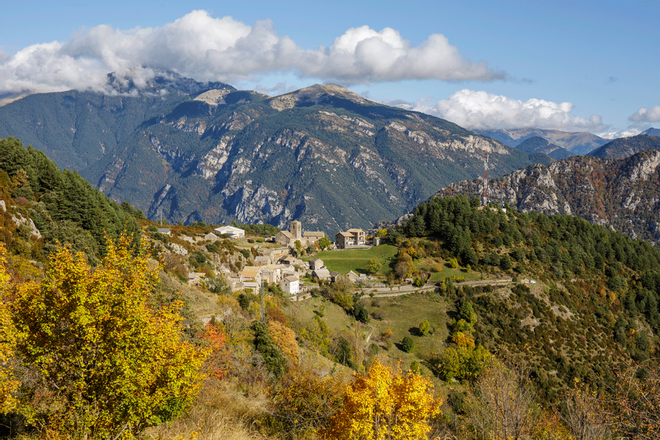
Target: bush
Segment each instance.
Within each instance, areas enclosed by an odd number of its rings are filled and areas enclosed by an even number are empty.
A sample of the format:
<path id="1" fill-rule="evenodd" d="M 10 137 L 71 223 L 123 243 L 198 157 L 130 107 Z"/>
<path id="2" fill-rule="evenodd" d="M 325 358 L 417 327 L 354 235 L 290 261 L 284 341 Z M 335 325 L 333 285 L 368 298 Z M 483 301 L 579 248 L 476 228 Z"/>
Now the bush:
<path id="1" fill-rule="evenodd" d="M 411 337 L 405 336 L 407 337 L 404 337 L 401 344 L 402 346 L 402 350 L 407 353 L 411 353 L 414 349 L 414 342 Z"/>
<path id="2" fill-rule="evenodd" d="M 419 328 L 420 333 L 425 336 L 429 334 L 431 329 L 431 326 L 428 320 L 425 320 L 420 323 Z"/>

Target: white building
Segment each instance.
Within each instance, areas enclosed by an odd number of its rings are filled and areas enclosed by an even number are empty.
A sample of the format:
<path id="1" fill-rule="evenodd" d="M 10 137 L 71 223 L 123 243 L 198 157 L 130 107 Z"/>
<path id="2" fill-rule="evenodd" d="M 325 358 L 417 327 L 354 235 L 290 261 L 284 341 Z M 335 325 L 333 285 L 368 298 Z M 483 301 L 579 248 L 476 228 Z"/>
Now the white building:
<path id="1" fill-rule="evenodd" d="M 300 290 L 299 278 L 294 275 L 286 275 L 281 279 L 280 286 L 285 294 L 293 295 L 297 295 Z"/>
<path id="2" fill-rule="evenodd" d="M 245 230 L 231 226 L 223 226 L 215 229 L 214 230 L 215 233 L 227 235 L 233 239 L 239 239 L 245 237 Z"/>

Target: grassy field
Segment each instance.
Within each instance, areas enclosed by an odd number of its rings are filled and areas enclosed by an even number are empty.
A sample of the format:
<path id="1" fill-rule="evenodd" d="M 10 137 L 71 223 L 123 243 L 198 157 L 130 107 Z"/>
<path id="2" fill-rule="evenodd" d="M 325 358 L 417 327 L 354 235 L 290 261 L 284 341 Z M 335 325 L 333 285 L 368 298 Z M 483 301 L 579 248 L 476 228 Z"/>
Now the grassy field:
<path id="1" fill-rule="evenodd" d="M 370 341 L 366 346 L 375 341 L 380 347 L 380 354 L 395 361 L 402 360 L 402 367 L 408 368 L 413 361 L 419 362 L 430 375 L 427 361 L 438 356 L 445 346 L 448 335 L 447 323 L 447 302 L 435 293 L 417 293 L 396 297 L 364 298 L 362 301 L 372 317 L 368 324 L 358 324 L 366 339 Z M 285 313 L 296 320 L 304 321 L 311 320 L 316 313 L 322 312 L 324 321 L 335 334 L 355 331 L 356 321 L 346 314 L 342 308 L 322 298 L 312 298 L 307 300 L 292 303 L 285 308 Z M 401 341 L 406 336 L 411 337 L 416 345 L 412 353 L 405 353 L 401 348 Z M 424 320 L 428 320 L 434 330 L 430 335 L 421 336 L 418 330 L 419 324 Z M 390 329 L 392 333 L 391 343 L 388 350 L 386 343 L 379 336 Z"/>
<path id="2" fill-rule="evenodd" d="M 390 265 L 399 248 L 391 245 L 384 244 L 365 250 L 348 250 L 326 251 L 318 253 L 314 257 L 322 259 L 325 265 L 331 272 L 336 271 L 342 274 L 345 274 L 352 270 L 358 273 L 368 273 L 367 266 L 370 259 L 375 258 L 381 262 L 382 267 L 378 274 L 385 275 L 393 270 Z M 312 257 L 310 257 L 303 260 L 309 261 Z"/>
<path id="3" fill-rule="evenodd" d="M 420 293 L 396 297 L 383 297 L 363 300 L 372 317 L 368 326 L 372 328 L 374 335 L 379 335 L 390 329 L 393 334 L 392 341 L 395 345 L 386 353 L 389 357 L 402 360 L 407 367 L 414 359 L 421 363 L 437 356 L 445 348 L 448 335 L 447 323 L 447 302 L 434 293 Z M 406 353 L 401 350 L 400 343 L 405 336 L 411 337 L 415 343 L 415 347 L 412 353 Z M 428 320 L 432 325 L 433 333 L 422 337 L 418 330 L 419 324 L 424 320 Z"/>
<path id="4" fill-rule="evenodd" d="M 481 280 L 482 275 L 480 272 L 474 271 L 469 272 L 463 268 L 458 268 L 454 269 L 447 264 L 443 264 L 432 258 L 425 258 L 420 260 L 416 264 L 416 269 L 432 273 L 431 274 L 430 282 L 440 282 L 445 278 L 451 278 L 452 276 L 463 277 L 465 281 Z M 441 271 L 435 271 L 440 267 Z"/>

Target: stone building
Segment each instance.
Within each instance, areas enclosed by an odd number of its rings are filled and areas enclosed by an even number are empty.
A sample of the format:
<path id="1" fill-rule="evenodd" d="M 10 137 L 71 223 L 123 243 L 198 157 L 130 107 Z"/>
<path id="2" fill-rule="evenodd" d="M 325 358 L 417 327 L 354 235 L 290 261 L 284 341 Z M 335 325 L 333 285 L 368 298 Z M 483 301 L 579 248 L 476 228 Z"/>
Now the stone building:
<path id="1" fill-rule="evenodd" d="M 304 231 L 301 222 L 297 221 L 291 221 L 289 227 L 289 231 L 280 231 L 275 237 L 275 241 L 280 244 L 287 246 L 291 248 L 295 248 L 295 242 L 299 240 L 303 248 L 304 248 L 316 242 L 327 235 L 322 231 Z"/>

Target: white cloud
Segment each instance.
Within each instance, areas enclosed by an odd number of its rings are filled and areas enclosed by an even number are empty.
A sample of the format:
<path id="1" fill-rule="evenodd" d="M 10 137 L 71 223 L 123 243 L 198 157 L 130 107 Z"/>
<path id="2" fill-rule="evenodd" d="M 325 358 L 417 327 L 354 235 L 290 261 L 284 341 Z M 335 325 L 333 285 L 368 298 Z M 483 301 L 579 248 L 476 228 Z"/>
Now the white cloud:
<path id="1" fill-rule="evenodd" d="M 569 102 L 558 103 L 537 99 L 531 99 L 524 101 L 509 98 L 505 96 L 492 94 L 482 91 L 475 91 L 464 89 L 455 93 L 445 100 L 440 100 L 434 105 L 430 105 L 426 102 L 419 102 L 415 110 L 435 115 L 448 120 L 469 129 L 498 129 L 531 128 L 556 129 L 566 131 L 601 131 L 607 128 L 599 115 L 593 115 L 589 118 L 580 117 L 572 115 L 573 104 Z"/>
<path id="2" fill-rule="evenodd" d="M 394 29 L 386 28 L 378 32 L 366 26 L 349 29 L 329 47 L 320 46 L 312 50 L 304 50 L 288 37 L 280 37 L 269 20 L 256 22 L 252 27 L 228 17 L 214 19 L 205 11 L 198 10 L 159 28 L 138 28 L 130 30 L 117 30 L 105 25 L 79 31 L 69 42 L 54 42 L 30 46 L 11 56 L 0 52 L 0 91 L 57 91 L 71 89 L 100 88 L 108 72 L 116 72 L 119 76 L 128 71 L 146 76 L 153 74 L 141 66 L 170 70 L 200 80 L 237 81 L 272 72 L 296 72 L 299 76 L 352 84 L 413 79 L 437 79 L 451 81 L 504 79 L 506 74 L 490 70 L 485 62 L 474 63 L 465 59 L 455 47 L 442 34 L 434 34 L 415 48 Z"/>
<path id="3" fill-rule="evenodd" d="M 649 108 L 640 108 L 635 114 L 631 115 L 628 119 L 632 121 L 639 122 L 648 122 L 652 123 L 656 122 L 660 122 L 660 106 L 657 105 Z"/>
<path id="4" fill-rule="evenodd" d="M 634 136 L 639 135 L 643 130 L 628 127 L 630 128 L 618 131 L 601 133 L 597 133 L 598 136 L 604 139 L 612 140 L 615 139 Z"/>

